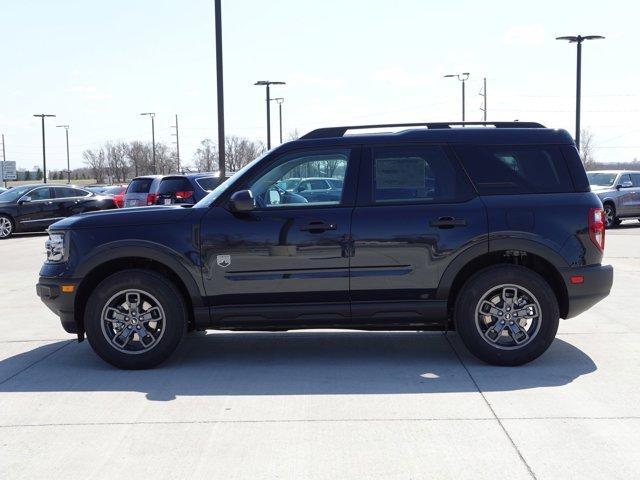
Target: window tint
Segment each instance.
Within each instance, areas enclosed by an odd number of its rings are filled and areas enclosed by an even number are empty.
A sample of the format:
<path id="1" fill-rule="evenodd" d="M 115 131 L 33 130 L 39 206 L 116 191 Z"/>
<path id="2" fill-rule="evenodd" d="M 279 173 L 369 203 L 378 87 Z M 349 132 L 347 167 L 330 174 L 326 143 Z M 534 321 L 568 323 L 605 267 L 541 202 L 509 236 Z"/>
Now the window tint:
<path id="1" fill-rule="evenodd" d="M 630 175 L 633 183 L 634 188 L 635 187 L 640 187 L 640 173 L 635 173 Z"/>
<path id="2" fill-rule="evenodd" d="M 68 187 L 54 187 L 56 198 L 80 197 L 88 195 L 85 191 Z"/>
<path id="3" fill-rule="evenodd" d="M 463 175 L 450 160 L 442 148 L 438 146 L 403 146 L 401 147 L 381 147 L 373 149 L 373 201 L 378 202 L 409 202 L 413 201 L 433 203 L 440 203 L 464 200 L 470 198 L 472 194 L 470 187 Z"/>
<path id="4" fill-rule="evenodd" d="M 481 146 L 459 145 L 455 149 L 480 194 L 488 195 L 497 194 L 556 193 L 574 191 L 569 173 L 559 148 L 555 146 Z"/>
<path id="5" fill-rule="evenodd" d="M 150 189 L 153 179 L 149 178 L 138 178 L 132 180 L 127 190 L 127 193 L 148 193 Z"/>
<path id="6" fill-rule="evenodd" d="M 216 188 L 216 187 L 218 183 L 218 177 L 200 177 L 202 178 L 198 178 L 194 181 L 204 190 L 207 191 L 211 191 Z"/>
<path id="7" fill-rule="evenodd" d="M 188 179 L 184 177 L 170 177 L 162 180 L 159 187 L 158 192 L 159 194 L 163 194 L 188 191 L 193 191 L 193 188 Z"/>
<path id="8" fill-rule="evenodd" d="M 51 193 L 50 188 L 38 188 L 28 193 L 28 196 L 32 198 L 31 199 L 32 201 L 37 200 L 44 200 L 53 198 L 52 194 Z"/>
<path id="9" fill-rule="evenodd" d="M 350 149 L 333 149 L 329 150 L 307 151 L 289 154 L 278 160 L 270 170 L 263 174 L 249 187 L 252 192 L 258 207 L 268 208 L 285 206 L 336 205 L 341 203 L 343 190 L 342 185 L 346 172 L 350 153 Z M 339 180 L 340 185 L 329 189 L 328 178 Z"/>

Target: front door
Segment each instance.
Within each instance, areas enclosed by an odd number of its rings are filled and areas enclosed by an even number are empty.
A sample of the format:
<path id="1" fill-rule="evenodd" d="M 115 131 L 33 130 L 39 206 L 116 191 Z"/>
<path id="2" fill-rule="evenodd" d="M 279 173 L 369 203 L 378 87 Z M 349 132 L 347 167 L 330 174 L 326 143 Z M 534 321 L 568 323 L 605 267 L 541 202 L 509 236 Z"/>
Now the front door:
<path id="1" fill-rule="evenodd" d="M 415 326 L 439 324 L 446 316 L 446 301 L 436 300 L 435 294 L 445 269 L 458 254 L 476 243 L 487 243 L 487 224 L 485 208 L 457 163 L 448 153 L 448 148 L 436 145 L 402 145 L 364 148 L 357 203 L 352 219 L 353 255 L 351 261 L 351 291 L 353 323 L 410 324 Z"/>
<path id="2" fill-rule="evenodd" d="M 256 202 L 256 210 L 241 214 L 231 213 L 225 205 L 212 207 L 203 219 L 201 227 L 201 245 L 204 262 L 203 277 L 215 326 L 261 326 L 293 324 L 303 326 L 348 322 L 350 317 L 349 298 L 349 280 L 350 224 L 355 196 L 355 187 L 359 156 L 359 147 L 302 149 L 281 155 L 240 183 L 234 190 L 250 189 Z M 341 194 L 334 200 L 312 201 L 295 192 L 283 188 L 288 178 L 312 178 L 337 178 L 345 184 Z"/>
<path id="3" fill-rule="evenodd" d="M 45 228 L 49 225 L 51 217 L 55 216 L 55 212 L 56 206 L 53 200 L 53 193 L 51 187 L 38 187 L 28 193 L 19 200 L 18 211 L 18 220 L 21 230 L 40 230 Z"/>

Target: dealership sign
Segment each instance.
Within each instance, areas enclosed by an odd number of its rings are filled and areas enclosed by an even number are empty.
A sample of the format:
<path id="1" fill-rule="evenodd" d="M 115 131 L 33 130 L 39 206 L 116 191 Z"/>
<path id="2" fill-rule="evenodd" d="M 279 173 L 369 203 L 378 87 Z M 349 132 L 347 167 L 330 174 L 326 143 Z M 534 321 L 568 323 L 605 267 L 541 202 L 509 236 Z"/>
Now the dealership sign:
<path id="1" fill-rule="evenodd" d="M 16 161 L 5 161 L 0 163 L 1 166 L 0 171 L 0 180 L 17 180 Z"/>

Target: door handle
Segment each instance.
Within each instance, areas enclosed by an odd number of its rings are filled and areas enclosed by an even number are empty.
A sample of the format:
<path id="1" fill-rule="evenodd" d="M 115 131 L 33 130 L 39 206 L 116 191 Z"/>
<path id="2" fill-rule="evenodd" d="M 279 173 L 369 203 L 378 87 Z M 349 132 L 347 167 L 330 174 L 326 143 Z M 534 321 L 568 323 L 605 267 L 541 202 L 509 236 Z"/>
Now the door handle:
<path id="1" fill-rule="evenodd" d="M 318 233 L 329 230 L 336 230 L 337 226 L 334 224 L 329 224 L 319 221 L 317 222 L 311 222 L 308 224 L 300 227 L 300 231 L 307 231 L 311 233 Z"/>
<path id="2" fill-rule="evenodd" d="M 467 225 L 466 219 L 460 218 L 456 218 L 449 216 L 444 216 L 434 220 L 429 221 L 429 226 L 444 229 L 459 227 L 463 227 Z"/>

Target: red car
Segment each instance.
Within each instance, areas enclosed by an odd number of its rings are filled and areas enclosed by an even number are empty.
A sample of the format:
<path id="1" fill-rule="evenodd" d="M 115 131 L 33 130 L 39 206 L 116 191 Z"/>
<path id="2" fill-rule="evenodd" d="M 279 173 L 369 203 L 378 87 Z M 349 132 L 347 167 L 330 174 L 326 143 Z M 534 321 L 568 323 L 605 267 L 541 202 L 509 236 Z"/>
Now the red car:
<path id="1" fill-rule="evenodd" d="M 118 208 L 123 208 L 124 204 L 124 195 L 127 189 L 127 185 L 118 185 L 114 186 L 110 186 L 104 189 L 102 193 L 104 195 L 108 195 L 113 197 L 115 203 Z"/>

